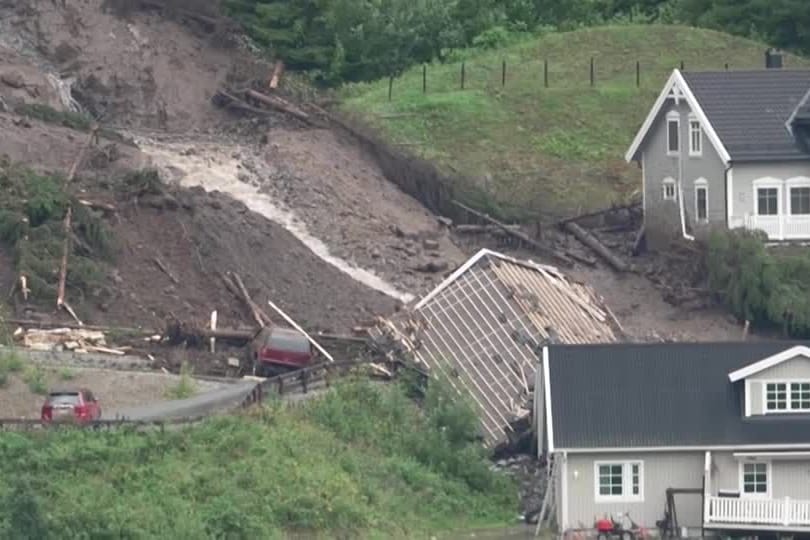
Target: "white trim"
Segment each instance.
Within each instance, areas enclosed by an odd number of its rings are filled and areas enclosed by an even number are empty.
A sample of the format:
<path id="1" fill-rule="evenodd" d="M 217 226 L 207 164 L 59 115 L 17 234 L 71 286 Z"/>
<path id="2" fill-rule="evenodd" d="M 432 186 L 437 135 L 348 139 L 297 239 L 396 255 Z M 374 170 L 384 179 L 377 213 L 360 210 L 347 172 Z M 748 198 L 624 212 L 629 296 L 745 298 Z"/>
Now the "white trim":
<path id="1" fill-rule="evenodd" d="M 646 187 L 647 180 L 646 176 L 645 163 L 645 152 L 642 152 L 641 157 L 641 163 L 642 185 L 642 206 L 643 212 L 642 216 L 646 215 L 647 210 L 647 206 L 646 202 L 647 200 Z"/>
<path id="2" fill-rule="evenodd" d="M 484 248 L 474 255 L 463 264 L 418 302 L 412 309 L 417 310 L 423 307 L 467 271 L 480 260 L 486 256 L 491 256 L 512 263 L 531 268 L 538 271 L 545 272 L 550 272 L 559 275 L 560 273 L 556 267 L 536 263 L 532 261 L 521 260 Z"/>
<path id="3" fill-rule="evenodd" d="M 772 492 L 772 463 L 768 460 L 747 461 L 740 460 L 738 463 L 738 489 L 740 498 L 755 499 L 767 499 L 771 498 Z M 744 474 L 743 470 L 745 465 L 753 465 L 756 464 L 764 464 L 766 467 L 766 493 L 746 493 L 744 490 Z"/>
<path id="4" fill-rule="evenodd" d="M 704 475 L 703 498 L 703 516 L 709 516 L 710 503 L 709 496 L 712 491 L 711 484 L 712 479 L 711 475 L 712 461 L 712 456 L 710 451 L 706 451 L 704 458 Z"/>
<path id="5" fill-rule="evenodd" d="M 671 177 L 665 177 L 662 181 L 661 189 L 662 191 L 662 200 L 667 201 L 674 201 L 678 200 L 677 187 L 677 183 L 675 179 Z M 667 189 L 668 185 L 672 187 L 672 197 L 667 197 Z"/>
<path id="6" fill-rule="evenodd" d="M 786 526 L 771 524 L 760 525 L 752 524 L 734 524 L 714 522 L 708 522 L 704 524 L 703 528 L 709 530 L 728 530 L 751 531 L 763 531 L 768 533 L 779 532 L 806 532 L 810 531 L 810 527 L 794 526 Z"/>
<path id="7" fill-rule="evenodd" d="M 577 447 L 557 448 L 558 453 L 564 451 L 571 454 L 586 453 L 603 454 L 612 453 L 657 452 L 691 452 L 718 451 L 737 451 L 750 450 L 754 451 L 783 450 L 810 450 L 810 443 L 787 443 L 783 444 L 741 445 L 705 445 L 683 446 L 672 446 L 620 447 L 588 448 Z"/>
<path id="8" fill-rule="evenodd" d="M 801 345 L 797 345 L 771 356 L 751 364 L 745 367 L 729 373 L 729 381 L 735 382 L 775 366 L 799 356 L 810 358 L 810 347 Z"/>
<path id="9" fill-rule="evenodd" d="M 544 345 L 542 352 L 542 356 L 544 387 L 546 414 L 546 422 L 548 437 L 548 450 L 549 454 L 553 453 L 555 449 L 554 442 L 553 417 L 552 412 L 552 404 L 550 386 L 549 347 Z"/>
<path id="10" fill-rule="evenodd" d="M 805 105 L 810 97 L 810 88 L 802 98 L 793 110 L 787 120 L 785 126 L 788 132 L 793 136 L 793 122 L 798 111 L 801 108 Z"/>
<path id="11" fill-rule="evenodd" d="M 723 163 L 727 166 L 731 160 L 729 154 L 701 107 L 679 70 L 675 69 L 665 85 L 625 155 L 625 160 L 630 163 L 635 156 L 657 117 L 661 109 L 675 87 L 683 94 L 691 110 L 700 122 L 706 136 L 713 145 Z"/>
<path id="12" fill-rule="evenodd" d="M 791 387 L 792 384 L 810 384 L 810 379 L 775 379 L 771 380 L 760 380 L 756 382 L 761 383 L 762 401 L 763 406 L 761 414 L 765 415 L 784 414 L 810 414 L 810 409 L 794 409 L 790 408 L 792 388 Z M 785 394 L 786 409 L 781 409 L 769 410 L 767 406 L 767 386 L 770 384 L 782 384 L 786 385 Z"/>
<path id="13" fill-rule="evenodd" d="M 733 209 L 734 196 L 733 179 L 733 168 L 728 168 L 727 173 L 727 186 L 726 195 L 727 217 L 727 226 L 730 227 L 734 216 Z"/>
<path id="14" fill-rule="evenodd" d="M 684 205 L 683 198 L 683 188 L 681 182 L 678 182 L 678 197 L 680 217 L 683 238 L 687 240 L 693 241 L 695 240 L 694 236 L 687 233 L 686 230 L 686 222 Z M 679 165 L 682 160 L 682 158 L 679 158 Z M 682 177 L 682 173 L 678 176 Z"/>
<path id="15" fill-rule="evenodd" d="M 701 157 L 703 154 L 703 130 L 700 122 L 694 114 L 690 112 L 688 119 L 688 133 L 689 137 L 688 141 L 689 145 L 689 157 Z M 692 123 L 697 124 L 698 143 L 698 147 L 696 150 L 693 146 L 693 134 Z"/>
<path id="16" fill-rule="evenodd" d="M 675 157 L 680 155 L 682 149 L 681 138 L 681 127 L 680 116 L 677 111 L 670 111 L 666 116 L 666 155 L 670 157 Z M 676 124 L 677 144 L 677 149 L 671 150 L 670 127 L 671 122 Z"/>
<path id="17" fill-rule="evenodd" d="M 614 460 L 616 461 L 604 460 L 594 461 L 594 501 L 598 503 L 629 502 L 644 502 L 644 465 L 643 460 L 634 459 L 632 460 Z M 614 466 L 621 465 L 622 469 L 622 495 L 604 495 L 600 494 L 600 479 L 599 470 L 600 466 Z M 632 494 L 632 466 L 638 465 L 639 489 L 639 493 L 636 495 Z"/>
<path id="18" fill-rule="evenodd" d="M 785 214 L 791 216 L 810 216 L 810 213 L 806 214 L 794 214 L 792 206 L 792 196 L 791 191 L 795 188 L 810 188 L 810 178 L 802 176 L 788 178 L 784 183 L 786 188 L 785 198 L 786 206 L 787 206 Z"/>
<path id="19" fill-rule="evenodd" d="M 749 418 L 752 414 L 751 386 L 751 380 L 746 378 L 744 382 L 745 388 L 745 416 Z"/>
<path id="20" fill-rule="evenodd" d="M 561 476 L 560 488 L 561 506 L 561 525 L 560 530 L 565 532 L 568 528 L 569 519 L 568 496 L 568 464 L 567 453 L 564 452 L 559 456 L 562 461 L 562 466 L 558 469 Z"/>
<path id="21" fill-rule="evenodd" d="M 783 459 L 800 458 L 810 458 L 810 450 L 806 451 L 780 452 L 734 452 L 733 457 L 737 458 L 760 457 L 766 457 L 774 459 L 783 458 Z"/>
<path id="22" fill-rule="evenodd" d="M 709 219 L 709 194 L 708 181 L 704 178 L 700 177 L 694 182 L 695 198 L 695 223 L 708 223 Z M 701 189 L 705 191 L 705 218 L 700 218 L 698 203 L 699 200 L 698 195 L 698 191 Z"/>

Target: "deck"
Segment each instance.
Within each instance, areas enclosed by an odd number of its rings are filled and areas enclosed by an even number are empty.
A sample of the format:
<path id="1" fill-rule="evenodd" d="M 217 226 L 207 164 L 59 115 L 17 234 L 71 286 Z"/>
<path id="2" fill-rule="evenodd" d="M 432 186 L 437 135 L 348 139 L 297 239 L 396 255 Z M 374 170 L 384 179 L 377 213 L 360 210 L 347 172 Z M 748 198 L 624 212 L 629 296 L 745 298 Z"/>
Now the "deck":
<path id="1" fill-rule="evenodd" d="M 810 500 L 799 500 L 787 498 L 777 499 L 763 499 L 710 496 L 705 500 L 705 528 L 722 529 L 760 529 L 794 531 L 810 531 Z"/>

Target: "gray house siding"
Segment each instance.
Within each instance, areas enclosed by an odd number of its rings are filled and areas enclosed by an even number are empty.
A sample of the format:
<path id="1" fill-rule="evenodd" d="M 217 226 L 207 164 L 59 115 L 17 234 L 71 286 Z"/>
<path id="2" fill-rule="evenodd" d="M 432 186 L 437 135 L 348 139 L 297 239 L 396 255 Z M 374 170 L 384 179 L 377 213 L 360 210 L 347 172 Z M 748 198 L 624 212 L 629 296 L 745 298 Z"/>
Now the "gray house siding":
<path id="1" fill-rule="evenodd" d="M 700 236 L 713 226 L 726 224 L 725 188 L 725 166 L 704 132 L 702 138 L 702 156 L 689 156 L 689 124 L 691 109 L 684 100 L 678 106 L 673 101 L 664 106 L 650 129 L 641 149 L 644 175 L 645 205 L 645 226 L 650 244 L 655 245 L 673 236 L 681 236 L 681 227 L 679 201 L 663 200 L 663 180 L 669 177 L 682 184 L 684 213 L 687 231 Z M 668 156 L 667 151 L 667 116 L 673 111 L 678 113 L 680 121 L 679 140 L 679 156 Z M 706 179 L 708 192 L 708 223 L 698 223 L 696 219 L 696 207 L 695 182 L 701 178 Z"/>
<path id="2" fill-rule="evenodd" d="M 771 490 L 770 499 L 782 499 L 786 497 L 802 500 L 810 500 L 810 462 L 807 458 L 783 459 L 753 458 L 744 458 L 748 461 L 759 461 L 770 463 L 771 479 Z M 709 484 L 710 493 L 716 495 L 719 490 L 738 492 L 742 491 L 740 476 L 740 468 L 741 458 L 735 457 L 732 452 L 712 452 L 712 461 L 713 465 L 712 478 Z"/>
<path id="3" fill-rule="evenodd" d="M 596 515 L 629 513 L 634 522 L 654 530 L 656 521 L 662 519 L 666 501 L 666 489 L 671 487 L 680 488 L 701 488 L 703 483 L 704 452 L 658 452 L 654 453 L 588 454 L 569 454 L 567 468 L 567 491 L 568 523 L 563 525 L 567 528 L 592 527 Z M 641 461 L 643 465 L 642 484 L 643 501 L 630 502 L 596 502 L 596 462 L 622 462 Z M 677 503 L 679 523 L 683 526 L 700 527 L 702 522 L 702 502 L 699 496 L 688 495 L 679 497 Z M 562 507 L 557 505 L 558 519 Z"/>

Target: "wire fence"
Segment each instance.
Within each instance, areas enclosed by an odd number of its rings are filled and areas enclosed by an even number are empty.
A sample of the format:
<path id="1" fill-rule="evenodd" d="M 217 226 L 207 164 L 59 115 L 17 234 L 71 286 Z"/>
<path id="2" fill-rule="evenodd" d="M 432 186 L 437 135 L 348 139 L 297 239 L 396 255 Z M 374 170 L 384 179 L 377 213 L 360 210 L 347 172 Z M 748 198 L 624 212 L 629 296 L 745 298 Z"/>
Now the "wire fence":
<path id="1" fill-rule="evenodd" d="M 420 70 L 412 71 L 398 77 L 388 77 L 387 97 L 390 102 L 403 90 L 411 93 L 418 88 L 423 94 L 480 88 L 493 89 L 506 89 L 519 81 L 524 83 L 531 78 L 531 87 L 542 88 L 598 87 L 602 84 L 622 84 L 623 86 L 641 88 L 647 85 L 658 84 L 676 68 L 684 71 L 691 68 L 697 70 L 728 70 L 763 66 L 748 59 L 734 62 L 701 61 L 692 67 L 683 60 L 675 61 L 671 66 L 661 62 L 645 62 L 640 59 L 630 60 L 591 56 L 585 63 L 579 62 L 552 61 L 548 59 L 532 60 L 503 59 L 499 62 L 464 61 L 454 64 L 429 65 L 423 64 Z"/>

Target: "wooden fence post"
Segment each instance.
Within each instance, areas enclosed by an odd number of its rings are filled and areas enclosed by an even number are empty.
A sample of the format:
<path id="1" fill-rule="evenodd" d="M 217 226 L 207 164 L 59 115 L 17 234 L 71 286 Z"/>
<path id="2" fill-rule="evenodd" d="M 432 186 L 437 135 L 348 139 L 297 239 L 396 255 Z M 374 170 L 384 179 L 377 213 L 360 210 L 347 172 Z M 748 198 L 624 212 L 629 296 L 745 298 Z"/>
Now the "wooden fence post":
<path id="1" fill-rule="evenodd" d="M 392 99 L 392 95 L 393 83 L 394 77 L 390 75 L 389 79 L 388 92 L 388 101 L 390 102 Z"/>
<path id="2" fill-rule="evenodd" d="M 636 61 L 636 85 L 638 89 L 640 86 L 640 61 Z"/>
<path id="3" fill-rule="evenodd" d="M 680 65 L 680 70 L 683 71 L 685 66 L 684 62 L 685 61 L 681 60 Z"/>
<path id="4" fill-rule="evenodd" d="M 590 57 L 590 86 L 593 87 L 595 83 L 594 57 Z"/>
<path id="5" fill-rule="evenodd" d="M 544 58 L 544 87 L 547 88 L 549 87 L 548 66 L 548 60 Z"/>
<path id="6" fill-rule="evenodd" d="M 423 77 L 422 78 L 422 85 L 423 93 L 426 93 L 427 84 L 426 79 L 427 68 L 426 64 L 423 64 L 423 69 L 422 73 Z"/>
<path id="7" fill-rule="evenodd" d="M 461 62 L 461 81 L 460 86 L 461 90 L 464 90 L 465 86 L 465 62 Z"/>
<path id="8" fill-rule="evenodd" d="M 506 62 L 505 58 L 502 62 L 502 86 L 505 86 L 506 80 Z"/>

